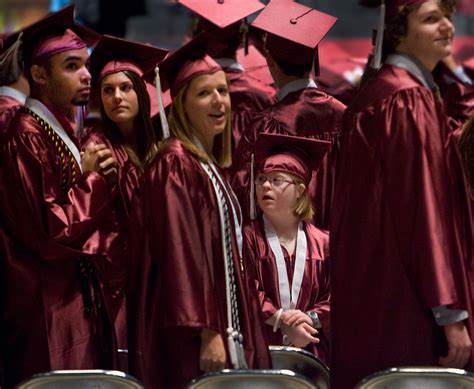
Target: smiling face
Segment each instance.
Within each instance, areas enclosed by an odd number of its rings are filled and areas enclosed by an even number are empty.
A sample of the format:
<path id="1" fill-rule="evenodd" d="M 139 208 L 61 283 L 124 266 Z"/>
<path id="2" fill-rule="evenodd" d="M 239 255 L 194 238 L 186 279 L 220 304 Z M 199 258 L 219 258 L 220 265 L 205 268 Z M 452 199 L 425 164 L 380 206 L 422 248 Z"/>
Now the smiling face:
<path id="1" fill-rule="evenodd" d="M 223 133 L 230 116 L 230 99 L 226 77 L 224 71 L 218 71 L 212 74 L 206 74 L 195 77 L 190 82 L 184 98 L 184 110 L 195 133 L 204 146 L 212 149 L 213 142 L 216 135 Z"/>
<path id="2" fill-rule="evenodd" d="M 454 34 L 454 27 L 451 21 L 451 14 L 446 11 L 444 11 L 437 0 L 428 0 L 408 15 L 408 29 L 406 35 L 401 38 L 401 41 L 397 47 L 397 51 L 403 53 L 407 54 L 417 59 L 431 71 L 441 59 L 451 54 L 452 48 L 452 42 Z"/>
<path id="3" fill-rule="evenodd" d="M 134 121 L 139 112 L 139 107 L 137 94 L 134 88 L 132 80 L 128 76 L 122 72 L 117 72 L 105 76 L 101 83 L 100 91 L 101 99 L 107 117 L 114 122 L 120 127 L 124 127 L 133 128 Z"/>
<path id="4" fill-rule="evenodd" d="M 305 188 L 303 184 L 295 184 L 294 178 L 291 174 L 275 171 L 267 174 L 258 174 L 256 181 L 256 192 L 257 202 L 260 208 L 266 215 L 285 216 L 293 216 L 293 210 L 298 200 Z"/>

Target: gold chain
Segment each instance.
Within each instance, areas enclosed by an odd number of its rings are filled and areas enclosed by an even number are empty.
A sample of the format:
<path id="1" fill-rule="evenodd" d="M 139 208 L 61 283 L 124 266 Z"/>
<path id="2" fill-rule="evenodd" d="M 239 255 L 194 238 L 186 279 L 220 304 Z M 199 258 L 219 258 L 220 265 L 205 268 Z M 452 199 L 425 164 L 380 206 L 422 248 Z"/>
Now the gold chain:
<path id="1" fill-rule="evenodd" d="M 46 121 L 30 109 L 26 107 L 24 107 L 27 112 L 35 118 L 48 136 L 59 154 L 61 158 L 61 176 L 60 183 L 63 193 L 67 193 L 69 187 L 75 183 L 77 178 L 77 172 L 79 168 L 75 159 L 72 154 L 71 150 L 67 146 L 62 139 Z"/>

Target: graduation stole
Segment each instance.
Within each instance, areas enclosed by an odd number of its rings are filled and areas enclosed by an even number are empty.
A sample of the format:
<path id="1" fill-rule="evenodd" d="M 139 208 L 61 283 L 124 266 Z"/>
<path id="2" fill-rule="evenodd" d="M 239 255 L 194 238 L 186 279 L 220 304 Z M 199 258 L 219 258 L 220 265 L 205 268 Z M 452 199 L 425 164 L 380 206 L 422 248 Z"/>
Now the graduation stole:
<path id="1" fill-rule="evenodd" d="M 300 223 L 298 227 L 296 251 L 293 279 L 291 285 L 291 292 L 290 289 L 290 284 L 284 258 L 283 252 L 277 235 L 272 225 L 264 216 L 264 225 L 266 238 L 275 257 L 278 275 L 278 281 L 281 307 L 285 310 L 290 309 L 295 309 L 299 296 L 303 277 L 305 269 L 307 250 L 307 242 L 306 235 L 302 227 L 302 223 Z"/>
<path id="2" fill-rule="evenodd" d="M 76 181 L 80 169 L 71 151 L 62 139 L 51 126 L 50 124 L 30 109 L 26 107 L 22 108 L 37 121 L 48 136 L 60 157 L 61 165 L 61 171 L 60 184 L 63 194 L 66 194 L 69 189 Z"/>

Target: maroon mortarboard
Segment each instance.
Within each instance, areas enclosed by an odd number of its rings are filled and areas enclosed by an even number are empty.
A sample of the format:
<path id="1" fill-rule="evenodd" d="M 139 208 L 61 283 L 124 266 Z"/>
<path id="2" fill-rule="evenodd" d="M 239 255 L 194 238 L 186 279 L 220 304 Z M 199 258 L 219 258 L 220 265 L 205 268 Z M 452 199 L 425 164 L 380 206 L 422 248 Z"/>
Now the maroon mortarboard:
<path id="1" fill-rule="evenodd" d="M 269 173 L 275 171 L 279 171 L 289 173 L 302 179 L 307 186 L 311 179 L 313 171 L 317 170 L 324 158 L 330 146 L 330 142 L 301 137 L 277 134 L 260 134 L 255 144 L 255 155 L 256 169 L 257 173 Z"/>
<path id="2" fill-rule="evenodd" d="M 268 33 L 266 40 L 266 49 L 276 58 L 291 64 L 309 64 L 313 62 L 317 52 L 317 46 L 338 19 L 332 16 L 292 1 L 271 1 L 267 6 L 252 23 L 252 26 Z"/>
<path id="3" fill-rule="evenodd" d="M 223 69 L 210 57 L 215 51 L 223 50 L 214 40 L 210 40 L 208 34 L 204 32 L 199 34 L 180 48 L 168 54 L 158 67 L 152 67 L 145 72 L 144 79 L 150 82 L 154 79 L 156 89 L 163 134 L 165 139 L 169 136 L 168 124 L 166 118 L 164 100 L 169 102 L 170 100 L 165 97 L 168 90 L 171 96 L 171 101 L 175 98 L 179 91 L 187 82 L 200 75 L 207 74 L 211 74 Z"/>
<path id="4" fill-rule="evenodd" d="M 258 137 L 255 143 L 252 157 L 251 170 L 250 174 L 252 183 L 250 189 L 250 218 L 254 220 L 256 215 L 255 202 L 255 191 L 254 180 L 255 174 L 254 169 L 258 174 L 265 173 L 269 173 L 277 171 L 292 174 L 302 179 L 307 187 L 310 183 L 313 171 L 317 170 L 328 150 L 330 146 L 330 142 L 294 136 L 275 134 L 262 133 Z"/>
<path id="5" fill-rule="evenodd" d="M 100 82 L 106 75 L 126 70 L 131 71 L 142 77 L 146 70 L 157 65 L 166 55 L 168 51 L 157 47 L 107 35 L 104 35 L 94 49 L 90 57 L 91 65 L 91 72 L 94 84 Z"/>
<path id="6" fill-rule="evenodd" d="M 187 82 L 196 77 L 203 74 L 211 74 L 223 69 L 210 57 L 213 53 L 212 48 L 218 49 L 214 40 L 211 48 L 209 45 L 209 35 L 205 33 L 200 33 L 193 39 L 175 51 L 170 53 L 161 63 L 159 67 L 159 71 L 162 89 L 165 90 L 170 89 L 172 100 L 176 96 L 179 91 Z"/>
<path id="7" fill-rule="evenodd" d="M 260 1 L 256 0 L 178 0 L 176 1 L 189 9 L 202 18 L 200 25 L 203 30 L 213 34 L 218 34 L 217 38 L 222 38 L 233 34 L 239 31 L 241 20 L 259 11 L 265 7 Z"/>
<path id="8" fill-rule="evenodd" d="M 101 35 L 86 27 L 74 22 L 74 6 L 70 6 L 58 11 L 47 15 L 42 19 L 13 34 L 6 39 L 11 40 L 17 40 L 18 34 L 23 33 L 23 44 L 25 48 L 23 52 L 29 64 L 42 61 L 42 60 L 65 51 L 79 49 L 95 44 Z"/>

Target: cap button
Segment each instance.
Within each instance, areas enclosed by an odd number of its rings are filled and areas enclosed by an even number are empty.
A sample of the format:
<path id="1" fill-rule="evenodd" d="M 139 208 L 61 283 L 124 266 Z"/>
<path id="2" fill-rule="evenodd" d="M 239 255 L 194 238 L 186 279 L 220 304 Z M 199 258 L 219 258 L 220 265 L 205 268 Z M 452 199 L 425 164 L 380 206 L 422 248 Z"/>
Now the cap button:
<path id="1" fill-rule="evenodd" d="M 297 19 L 296 18 L 292 18 L 290 21 L 291 24 L 297 24 Z"/>

